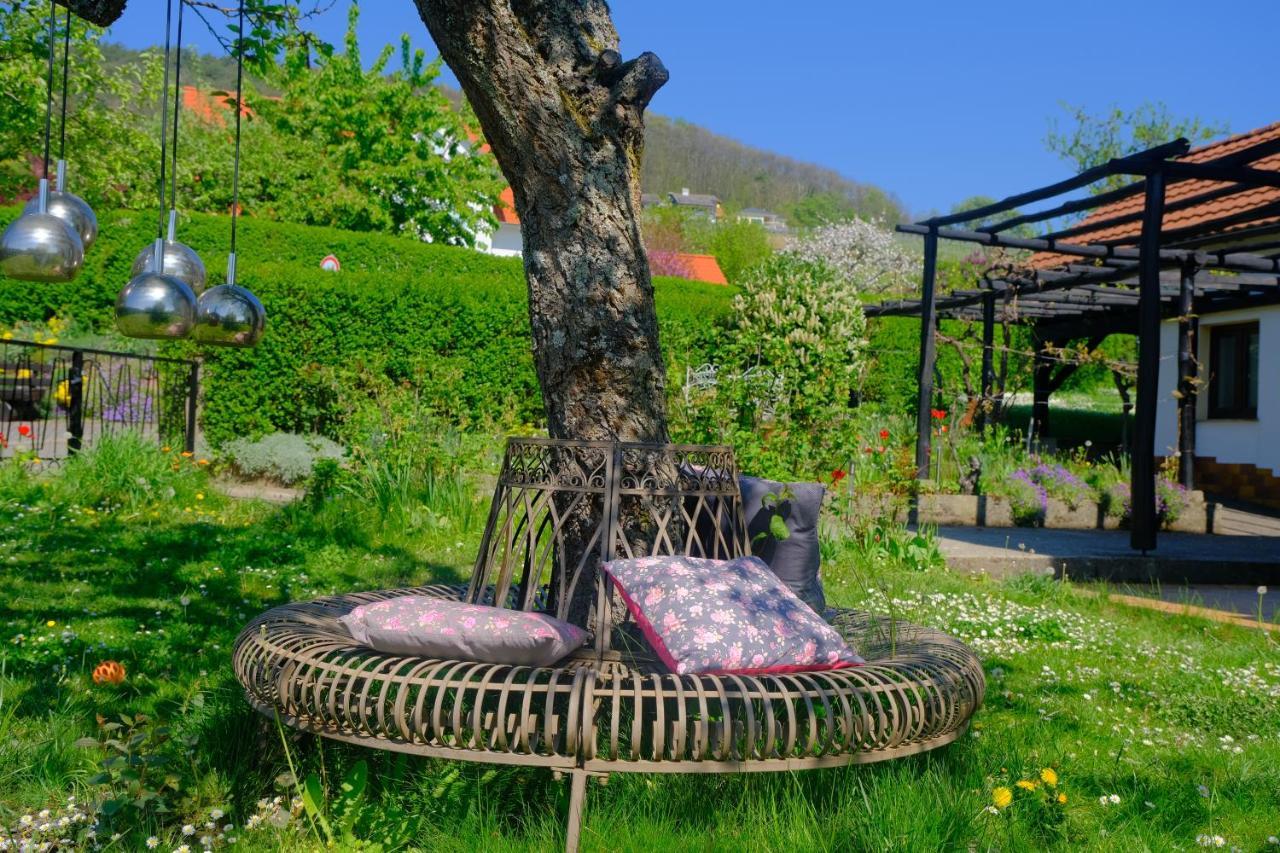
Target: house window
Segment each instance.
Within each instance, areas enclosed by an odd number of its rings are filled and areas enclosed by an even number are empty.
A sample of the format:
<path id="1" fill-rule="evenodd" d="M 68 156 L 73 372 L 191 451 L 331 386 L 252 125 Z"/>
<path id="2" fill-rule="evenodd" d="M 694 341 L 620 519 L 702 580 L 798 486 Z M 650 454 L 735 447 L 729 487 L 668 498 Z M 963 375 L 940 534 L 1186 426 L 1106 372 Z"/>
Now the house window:
<path id="1" fill-rule="evenodd" d="M 1259 326 L 1257 322 L 1210 327 L 1210 360 L 1209 417 L 1227 419 L 1255 419 L 1257 415 Z"/>

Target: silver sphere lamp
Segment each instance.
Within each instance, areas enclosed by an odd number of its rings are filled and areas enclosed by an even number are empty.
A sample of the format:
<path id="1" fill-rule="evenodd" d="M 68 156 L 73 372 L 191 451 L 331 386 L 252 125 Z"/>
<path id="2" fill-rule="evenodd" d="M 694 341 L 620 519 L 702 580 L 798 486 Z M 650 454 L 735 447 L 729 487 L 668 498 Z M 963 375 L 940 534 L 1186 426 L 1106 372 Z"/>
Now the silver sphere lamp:
<path id="1" fill-rule="evenodd" d="M 204 291 L 207 283 L 207 273 L 206 268 L 199 256 L 192 248 L 176 240 L 176 228 L 177 210 L 170 209 L 167 236 L 163 243 L 163 268 L 165 273 L 185 283 L 198 295 Z M 139 254 L 132 265 L 131 274 L 137 276 L 152 268 L 157 244 L 162 241 L 157 241 L 146 246 Z"/>
<path id="2" fill-rule="evenodd" d="M 24 212 L 7 227 L 0 239 L 0 272 L 19 280 L 45 282 L 68 282 L 75 278 L 84 263 L 84 245 L 79 234 L 65 221 L 50 211 L 48 180 L 41 178 L 34 211 Z"/>
<path id="3" fill-rule="evenodd" d="M 265 332 L 266 312 L 258 298 L 249 290 L 235 284 L 235 273 L 236 255 L 231 253 L 228 260 L 227 283 L 210 288 L 200 295 L 197 304 L 194 337 L 199 344 L 246 348 L 256 346 Z"/>
<path id="4" fill-rule="evenodd" d="M 121 291 L 116 302 L 116 324 L 119 331 L 127 337 L 150 339 L 173 339 L 187 337 L 195 321 L 196 296 L 186 283 L 164 272 L 164 251 L 162 238 L 157 238 L 153 250 L 153 263 L 149 269 L 134 276 Z"/>
<path id="5" fill-rule="evenodd" d="M 97 237 L 99 228 L 96 216 L 91 207 L 80 197 L 66 190 L 66 161 L 60 159 L 57 164 L 55 189 L 48 194 L 47 212 L 67 223 L 80 237 L 83 247 L 83 251 L 87 253 Z M 27 202 L 24 208 L 25 213 L 39 212 L 39 198 L 33 198 Z"/>

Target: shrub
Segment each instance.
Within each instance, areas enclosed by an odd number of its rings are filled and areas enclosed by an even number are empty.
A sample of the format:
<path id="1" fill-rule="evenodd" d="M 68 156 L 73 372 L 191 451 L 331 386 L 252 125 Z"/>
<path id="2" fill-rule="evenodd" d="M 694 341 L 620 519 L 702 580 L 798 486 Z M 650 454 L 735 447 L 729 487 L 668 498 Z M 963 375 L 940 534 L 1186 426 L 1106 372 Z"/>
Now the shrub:
<path id="1" fill-rule="evenodd" d="M 532 361 L 526 287 L 520 262 L 459 248 L 425 244 L 405 238 L 245 219 L 240 223 L 238 279 L 259 295 L 268 312 L 268 331 L 261 345 L 253 350 L 199 349 L 187 341 L 160 347 L 167 354 L 202 357 L 202 427 L 207 440 L 217 448 L 229 440 L 281 431 L 343 437 L 343 418 L 361 393 L 360 376 L 371 373 L 414 386 L 451 424 L 539 424 L 544 413 Z M 114 300 L 138 251 L 152 239 L 153 217 L 126 211 L 105 211 L 100 234 L 77 281 L 58 287 L 37 287 L 0 276 L 0 324 L 70 316 L 86 327 L 112 328 Z M 654 284 L 663 346 L 672 376 L 683 376 L 683 365 L 705 361 L 721 334 L 720 320 L 728 315 L 733 288 L 660 278 Z M 195 214 L 181 223 L 178 237 L 198 251 L 209 265 L 213 284 L 219 279 L 218 260 L 227 251 L 228 219 Z M 331 252 L 342 260 L 342 273 L 319 270 L 319 260 Z M 7 224 L 18 209 L 0 209 L 0 224 Z"/>
<path id="2" fill-rule="evenodd" d="M 104 436 L 86 450 L 68 458 L 63 464 L 61 477 L 54 481 L 57 492 L 65 502 L 85 507 L 112 510 L 134 510 L 166 502 L 183 507 L 214 504 L 218 499 L 209 487 L 206 460 L 168 448 L 158 448 L 155 443 L 130 430 L 114 435 Z"/>
<path id="3" fill-rule="evenodd" d="M 345 454 L 342 447 L 324 436 L 276 432 L 255 440 L 246 438 L 233 440 L 223 445 L 222 452 L 238 475 L 250 478 L 266 478 L 287 485 L 294 485 L 310 478 L 317 463 L 321 460 L 341 461 Z"/>
<path id="4" fill-rule="evenodd" d="M 693 396 L 676 418 L 676 430 L 692 440 L 733 444 L 745 471 L 789 477 L 830 467 L 834 459 L 846 455 L 850 443 L 845 435 L 851 418 L 850 400 L 859 373 L 865 326 L 858 296 L 825 265 L 785 253 L 771 259 L 748 275 L 743 291 L 734 298 L 732 318 L 717 360 L 719 368 L 715 387 Z"/>

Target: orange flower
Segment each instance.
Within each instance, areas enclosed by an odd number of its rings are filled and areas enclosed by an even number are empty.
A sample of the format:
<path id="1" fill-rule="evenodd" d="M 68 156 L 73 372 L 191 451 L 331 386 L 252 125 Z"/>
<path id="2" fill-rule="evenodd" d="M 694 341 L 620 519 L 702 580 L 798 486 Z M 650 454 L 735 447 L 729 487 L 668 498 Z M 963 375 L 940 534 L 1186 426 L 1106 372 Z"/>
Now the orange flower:
<path id="1" fill-rule="evenodd" d="M 182 451 L 181 456 L 185 458 L 189 458 L 193 456 L 193 453 L 189 451 Z"/>
<path id="2" fill-rule="evenodd" d="M 126 679 L 126 672 L 123 666 L 115 661 L 104 661 L 93 670 L 92 677 L 95 684 L 109 684 L 118 685 Z"/>

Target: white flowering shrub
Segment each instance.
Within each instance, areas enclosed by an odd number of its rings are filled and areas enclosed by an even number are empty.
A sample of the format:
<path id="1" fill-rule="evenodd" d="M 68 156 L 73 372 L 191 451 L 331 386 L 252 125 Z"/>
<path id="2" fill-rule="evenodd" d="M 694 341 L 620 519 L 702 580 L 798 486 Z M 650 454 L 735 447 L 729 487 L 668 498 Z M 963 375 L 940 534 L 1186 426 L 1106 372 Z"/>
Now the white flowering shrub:
<path id="1" fill-rule="evenodd" d="M 839 281 L 854 292 L 865 293 L 901 292 L 914 288 L 919 271 L 919 260 L 904 248 L 895 238 L 892 231 L 877 223 L 857 219 L 823 226 L 811 232 L 788 248 L 788 253 L 807 261 L 824 263 L 834 271 Z"/>
<path id="2" fill-rule="evenodd" d="M 718 357 L 718 380 L 711 390 L 693 396 L 686 407 L 690 440 L 733 443 L 745 470 L 764 475 L 791 476 L 828 470 L 842 452 L 839 428 L 848 420 L 850 399 L 860 374 L 865 341 L 865 321 L 858 296 L 825 262 L 806 260 L 793 253 L 781 253 L 748 273 L 742 281 L 742 292 L 735 297 L 730 327 Z"/>

